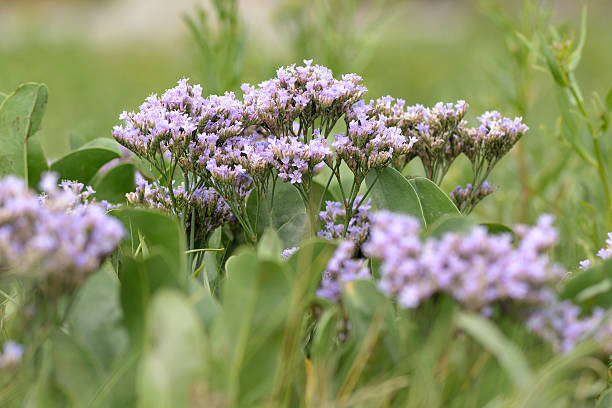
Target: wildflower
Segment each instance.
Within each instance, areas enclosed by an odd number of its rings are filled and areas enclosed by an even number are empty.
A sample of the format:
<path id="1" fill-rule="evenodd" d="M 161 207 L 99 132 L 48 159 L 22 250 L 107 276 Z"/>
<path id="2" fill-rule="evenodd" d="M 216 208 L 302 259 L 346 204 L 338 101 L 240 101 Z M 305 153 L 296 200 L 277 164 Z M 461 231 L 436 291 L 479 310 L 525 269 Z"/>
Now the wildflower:
<path id="1" fill-rule="evenodd" d="M 49 173 L 42 177 L 40 188 L 44 191 L 44 196 L 37 196 L 27 188 L 22 180 L 11 176 L 0 181 L 0 271 L 35 276 L 44 290 L 73 289 L 82 283 L 88 275 L 98 269 L 103 260 L 114 251 L 124 235 L 123 227 L 117 220 L 105 214 L 105 208 L 94 202 L 84 203 L 81 197 L 72 190 L 81 188 L 77 183 L 64 183 L 61 189 L 57 187 L 57 177 Z"/>
<path id="2" fill-rule="evenodd" d="M 603 351 L 608 354 L 612 352 L 612 316 L 600 308 L 594 308 L 591 315 L 582 317 L 580 308 L 568 301 L 554 302 L 544 308 L 538 310 L 528 319 L 528 328 L 550 343 L 557 352 L 565 353 L 574 349 L 577 344 L 589 338 L 603 346 Z"/>
<path id="3" fill-rule="evenodd" d="M 297 247 L 290 247 L 292 248 L 287 248 L 283 250 L 281 255 L 282 255 L 283 260 L 287 260 L 289 258 L 295 253 L 297 252 L 299 248 Z"/>
<path id="4" fill-rule="evenodd" d="M 497 190 L 497 188 L 492 186 L 485 180 L 478 189 L 474 190 L 472 188 L 472 184 L 468 183 L 465 188 L 458 186 L 450 193 L 450 197 L 458 208 L 465 213 L 469 213 L 474 206 L 483 199 Z"/>
<path id="5" fill-rule="evenodd" d="M 298 119 L 302 130 L 307 131 L 317 118 L 322 118 L 324 134 L 326 136 L 335 122 L 343 115 L 345 109 L 356 101 L 366 92 L 366 88 L 360 85 L 362 79 L 358 75 L 350 74 L 344 75 L 341 80 L 335 79 L 331 70 L 325 67 L 312 64 L 312 60 L 305 60 L 303 66 L 294 66 L 282 67 L 277 70 L 276 77 L 263 82 L 256 87 L 244 83 L 241 88 L 244 94 L 244 107 L 249 123 L 258 124 L 262 126 L 273 135 L 282 136 L 292 135 L 300 138 L 303 142 L 307 142 L 307 136 L 293 134 L 293 123 Z"/>
<path id="6" fill-rule="evenodd" d="M 308 144 L 303 143 L 296 138 L 292 136 L 276 138 L 270 138 L 268 148 L 273 159 L 272 165 L 277 171 L 280 178 L 293 184 L 305 184 L 309 189 L 309 184 L 314 174 L 321 170 L 325 162 L 330 162 L 332 153 L 325 139 L 316 130 L 314 136 Z"/>
<path id="7" fill-rule="evenodd" d="M 317 292 L 317 296 L 336 302 L 339 300 L 342 287 L 345 283 L 356 280 L 371 279 L 370 269 L 367 266 L 367 260 L 362 258 L 355 258 L 358 247 L 353 241 L 343 241 L 338 247 L 331 259 L 330 259 L 324 272 L 323 273 L 321 285 Z"/>
<path id="8" fill-rule="evenodd" d="M 557 234 L 552 225 L 552 217 L 542 216 L 535 227 L 517 226 L 516 233 L 521 238 L 516 248 L 512 244 L 512 238 L 508 235 L 489 235 L 484 227 L 475 227 L 468 234 L 446 233 L 440 238 L 430 238 L 423 242 L 419 239 L 420 225 L 416 218 L 379 211 L 374 217 L 369 239 L 361 247 L 366 256 L 381 260 L 379 288 L 386 294 L 397 298 L 401 305 L 408 308 L 416 307 L 435 293 L 448 293 L 468 309 L 487 312 L 494 301 L 511 300 L 534 304 L 544 303 L 553 297 L 552 285 L 563 277 L 562 270 L 551 262 L 543 251 L 556 244 Z"/>
<path id="9" fill-rule="evenodd" d="M 345 238 L 354 242 L 359 245 L 367 238 L 369 231 L 369 222 L 372 214 L 368 211 L 371 209 L 371 199 L 366 203 L 362 203 L 363 197 L 357 195 L 353 208 L 353 215 L 347 222 L 346 217 L 346 209 L 342 203 L 331 201 L 326 201 L 326 210 L 319 213 L 319 217 L 323 225 L 323 229 L 317 234 L 321 237 L 331 240 L 341 238 Z M 346 227 L 346 235 L 344 231 Z"/>
<path id="10" fill-rule="evenodd" d="M 8 341 L 4 343 L 2 352 L 0 355 L 0 368 L 5 368 L 16 365 L 20 363 L 25 351 L 24 346 L 16 342 L 12 341 Z"/>

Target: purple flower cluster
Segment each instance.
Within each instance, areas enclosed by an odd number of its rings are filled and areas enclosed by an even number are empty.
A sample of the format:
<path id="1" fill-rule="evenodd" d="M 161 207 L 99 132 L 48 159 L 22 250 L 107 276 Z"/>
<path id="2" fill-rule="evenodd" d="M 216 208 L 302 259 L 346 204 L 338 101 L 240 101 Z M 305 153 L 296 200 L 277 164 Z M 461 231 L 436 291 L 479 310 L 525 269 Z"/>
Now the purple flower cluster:
<path id="1" fill-rule="evenodd" d="M 468 183 L 465 188 L 458 186 L 450 193 L 450 197 L 453 201 L 459 210 L 465 213 L 469 212 L 475 205 L 483 199 L 497 190 L 497 188 L 492 186 L 485 180 L 478 189 L 473 189 L 472 183 Z"/>
<path id="2" fill-rule="evenodd" d="M 606 260 L 612 258 L 612 232 L 607 233 L 607 238 L 605 242 L 606 246 L 602 248 L 597 252 L 597 256 L 603 260 Z M 585 270 L 583 269 L 587 269 L 592 265 L 591 260 L 586 259 L 579 262 L 579 268 Z"/>
<path id="3" fill-rule="evenodd" d="M 347 108 L 360 99 L 362 95 L 366 92 L 366 88 L 360 85 L 362 78 L 354 74 L 345 74 L 340 81 L 334 78 L 331 69 L 318 65 L 313 65 L 311 60 L 305 60 L 303 66 L 294 65 L 279 68 L 276 73 L 276 77 L 263 82 L 256 87 L 248 84 L 243 84 L 244 104 L 246 115 L 250 123 L 256 123 L 266 128 L 271 134 L 279 136 L 298 135 L 294 134 L 293 125 L 295 121 L 299 122 L 301 128 L 304 132 L 313 125 L 315 119 L 321 118 L 325 136 L 333 125 L 344 113 Z"/>
<path id="4" fill-rule="evenodd" d="M 24 346 L 16 342 L 12 341 L 8 341 L 4 343 L 2 353 L 0 353 L 0 368 L 5 369 L 9 367 L 17 365 L 20 363 L 25 352 Z"/>
<path id="5" fill-rule="evenodd" d="M 571 351 L 579 343 L 590 338 L 599 344 L 603 346 L 603 352 L 608 354 L 612 353 L 612 315 L 600 308 L 595 308 L 590 316 L 581 317 L 581 308 L 565 300 L 564 302 L 556 302 L 535 312 L 528 321 L 528 327 L 553 346 L 555 350 L 563 353 Z"/>
<path id="6" fill-rule="evenodd" d="M 489 111 L 477 118 L 481 125 L 477 128 L 465 129 L 465 142 L 464 152 L 472 162 L 476 166 L 479 162 L 494 163 L 509 151 L 514 145 L 529 129 L 526 125 L 522 123 L 522 118 L 518 117 L 513 119 L 502 117 L 500 113 L 496 111 Z"/>
<path id="7" fill-rule="evenodd" d="M 358 251 L 358 247 L 356 243 L 351 241 L 342 241 L 332 257 L 329 261 L 323 274 L 320 288 L 316 291 L 318 296 L 335 302 L 339 301 L 342 287 L 345 283 L 356 280 L 363 280 L 371 279 L 371 274 L 366 259 L 356 257 Z"/>
<path id="8" fill-rule="evenodd" d="M 401 156 L 409 153 L 412 147 L 417 140 L 415 137 L 405 137 L 400 128 L 387 125 L 388 119 L 381 113 L 376 113 L 371 102 L 367 106 L 364 101 L 359 101 L 349 108 L 346 113 L 347 133 L 337 134 L 333 145 L 339 158 L 345 162 L 358 179 L 363 179 L 369 170 L 386 166 Z"/>
<path id="9" fill-rule="evenodd" d="M 188 223 L 187 227 L 191 228 L 191 220 L 189 216 L 193 210 L 195 219 L 196 237 L 205 238 L 218 227 L 233 220 L 230 208 L 214 189 L 201 187 L 191 192 L 187 191 L 183 182 L 177 187 L 173 188 L 174 201 L 181 212 L 175 215 L 185 215 Z M 138 177 L 136 191 L 126 194 L 128 203 L 142 205 L 149 208 L 160 209 L 170 212 L 175 211 L 169 189 L 156 183 L 148 183 L 143 177 Z"/>
<path id="10" fill-rule="evenodd" d="M 396 298 L 401 305 L 408 308 L 414 308 L 436 293 L 448 293 L 468 309 L 489 313 L 494 302 L 508 300 L 537 304 L 553 299 L 552 285 L 563 277 L 563 270 L 551 262 L 545 252 L 557 242 L 557 232 L 552 226 L 552 216 L 541 216 L 536 227 L 516 226 L 516 233 L 519 238 L 518 245 L 513 246 L 511 235 L 489 235 L 484 227 L 475 227 L 468 234 L 446 233 L 440 238 L 432 238 L 422 241 L 419 236 L 420 222 L 413 217 L 384 212 L 374 214 L 369 240 L 363 244 L 362 249 L 366 256 L 381 260 L 379 288 L 388 295 Z"/>
<path id="11" fill-rule="evenodd" d="M 277 171 L 280 178 L 293 184 L 309 184 L 309 179 L 315 174 L 322 169 L 326 162 L 331 163 L 332 152 L 324 138 L 320 136 L 319 130 L 315 130 L 313 137 L 308 144 L 303 143 L 293 136 L 274 138 L 269 139 L 269 149 L 273 158 L 272 164 Z"/>
<path id="12" fill-rule="evenodd" d="M 319 212 L 319 217 L 323 225 L 323 229 L 317 233 L 321 237 L 330 240 L 342 238 L 352 241 L 359 245 L 364 242 L 369 233 L 370 221 L 372 213 L 370 213 L 371 205 L 371 199 L 366 203 L 362 203 L 363 197 L 357 196 L 353 208 L 353 214 L 347 223 L 346 214 L 346 208 L 341 202 L 327 201 L 325 211 Z"/>
<path id="13" fill-rule="evenodd" d="M 0 181 L 0 271 L 36 277 L 43 290 L 74 289 L 80 285 L 88 275 L 98 269 L 103 260 L 114 251 L 124 235 L 123 227 L 118 221 L 107 215 L 103 207 L 95 203 L 83 204 L 83 194 L 88 195 L 87 190 L 79 196 L 72 190 L 77 184 L 64 183 L 62 188 L 58 188 L 56 177 L 49 173 L 42 177 L 41 188 L 45 195 L 39 196 L 28 190 L 24 182 L 17 178 L 10 176 Z"/>

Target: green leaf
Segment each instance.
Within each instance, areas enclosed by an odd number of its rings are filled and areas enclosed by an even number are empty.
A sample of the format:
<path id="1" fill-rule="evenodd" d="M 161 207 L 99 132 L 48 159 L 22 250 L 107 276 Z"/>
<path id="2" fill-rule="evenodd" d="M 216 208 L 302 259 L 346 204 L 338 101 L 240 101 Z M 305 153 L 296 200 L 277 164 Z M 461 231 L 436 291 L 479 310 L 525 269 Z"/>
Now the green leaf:
<path id="1" fill-rule="evenodd" d="M 470 231 L 475 225 L 469 218 L 462 216 L 446 216 L 441 218 L 433 224 L 428 228 L 427 235 L 433 237 L 440 238 L 444 233 L 449 232 L 466 233 Z"/>
<path id="2" fill-rule="evenodd" d="M 426 225 L 430 225 L 442 217 L 449 215 L 461 215 L 460 212 L 448 196 L 434 183 L 428 179 L 423 177 L 418 177 L 410 180 L 410 184 L 414 187 L 420 202 L 426 224 Z"/>
<path id="3" fill-rule="evenodd" d="M 169 259 L 172 272 L 185 280 L 186 262 L 184 253 L 186 249 L 185 234 L 178 221 L 174 216 L 160 212 L 152 210 L 140 208 L 120 208 L 110 212 L 111 215 L 116 217 L 123 223 L 126 230 L 129 235 L 122 245 L 122 253 L 133 254 L 136 250 L 140 242 L 140 235 L 144 238 L 146 244 L 152 251 L 156 248 L 167 253 L 170 257 Z"/>
<path id="4" fill-rule="evenodd" d="M 132 163 L 120 163 L 108 170 L 105 174 L 95 177 L 92 181 L 92 186 L 96 191 L 95 197 L 99 200 L 106 200 L 112 203 L 124 203 L 126 200 L 126 194 L 135 191 L 135 169 Z"/>
<path id="5" fill-rule="evenodd" d="M 94 176 L 102 166 L 112 160 L 121 157 L 114 150 L 98 147 L 85 147 L 69 153 L 51 164 L 51 169 L 59 174 L 60 180 L 72 180 L 81 182 L 89 186 Z"/>
<path id="6" fill-rule="evenodd" d="M 403 175 L 393 168 L 389 167 L 383 169 L 377 179 L 377 174 L 373 171 L 369 172 L 366 177 L 366 183 L 371 189 L 371 194 L 375 205 L 377 209 L 386 209 L 394 212 L 413 215 L 422 220 L 426 226 L 426 224 L 422 207 L 416 191 L 409 181 Z"/>
<path id="7" fill-rule="evenodd" d="M 153 298 L 149 308 L 147 320 L 147 344 L 139 370 L 137 383 L 139 400 L 139 406 L 146 407 L 184 407 L 192 405 L 193 392 L 202 384 L 206 366 L 205 339 L 201 325 L 193 309 L 185 297 L 179 292 L 167 290 L 160 290 Z"/>
<path id="8" fill-rule="evenodd" d="M 109 371 L 113 363 L 127 348 L 127 334 L 121 325 L 122 314 L 119 296 L 119 282 L 114 272 L 108 268 L 104 268 L 90 277 L 79 291 L 67 321 L 71 328 L 71 334 L 75 339 L 88 348 L 99 364 Z"/>
<path id="9" fill-rule="evenodd" d="M 120 144 L 113 139 L 105 137 L 99 137 L 101 138 L 96 138 L 84 144 L 81 148 L 101 148 L 113 151 L 121 157 L 123 152 Z"/>
<path id="10" fill-rule="evenodd" d="M 61 389 L 71 402 L 70 406 L 82 407 L 89 406 L 89 404 L 103 380 L 103 372 L 90 353 L 84 347 L 77 343 L 74 339 L 63 333 L 58 331 L 51 337 L 54 368 L 54 379 L 59 389 Z"/>
<path id="11" fill-rule="evenodd" d="M 580 131 L 578 125 L 575 120 L 574 114 L 571 110 L 571 104 L 567 89 L 557 89 L 556 91 L 557 101 L 561 116 L 561 134 L 565 140 L 569 143 L 575 152 L 584 160 L 592 165 L 596 166 L 595 160 L 584 148 L 580 139 Z"/>
<path id="12" fill-rule="evenodd" d="M 609 390 L 604 391 L 599 397 L 595 406 L 595 408 L 607 408 L 612 407 L 612 389 L 607 389 Z"/>
<path id="13" fill-rule="evenodd" d="M 259 242 L 257 247 L 258 258 L 263 259 L 274 261 L 281 261 L 281 256 L 283 249 L 283 245 L 278 235 L 274 229 L 268 228 L 264 233 Z"/>
<path id="14" fill-rule="evenodd" d="M 37 136 L 33 136 L 27 139 L 27 156 L 28 178 L 28 185 L 33 188 L 38 186 L 42 173 L 48 171 L 49 167 L 40 143 Z"/>
<path id="15" fill-rule="evenodd" d="M 258 236 L 261 236 L 267 227 L 272 227 L 277 230 L 284 247 L 290 247 L 297 246 L 304 237 L 304 229 L 308 222 L 303 202 L 298 192 L 294 186 L 288 183 L 278 182 L 275 189 L 273 208 L 269 209 L 269 202 L 265 200 L 258 204 L 258 199 L 256 194 L 250 194 L 247 204 L 247 214 L 253 226 L 257 225 L 257 230 Z"/>
<path id="16" fill-rule="evenodd" d="M 228 259 L 228 273 L 222 289 L 222 312 L 216 320 L 210 337 L 215 380 L 229 398 L 228 406 L 252 406 L 257 401 L 270 394 L 279 357 L 287 316 L 291 286 L 286 273 L 281 264 L 268 261 L 258 261 L 254 252 L 248 249 L 230 263 Z"/>
<path id="17" fill-rule="evenodd" d="M 568 299 L 580 304 L 583 308 L 588 309 L 594 306 L 598 306 L 607 309 L 612 307 L 612 260 L 606 260 L 586 270 L 582 270 L 575 272 L 571 278 L 565 281 L 561 289 L 560 294 L 560 299 Z"/>
<path id="18" fill-rule="evenodd" d="M 166 253 L 156 251 L 146 258 L 142 259 L 130 257 L 124 257 L 119 271 L 120 287 L 120 298 L 123 314 L 123 322 L 129 333 L 132 348 L 136 348 L 143 344 L 145 327 L 145 319 L 149 304 L 154 293 L 161 288 L 167 288 L 180 289 L 184 287 L 184 270 L 178 271 L 173 269 Z"/>
<path id="19" fill-rule="evenodd" d="M 513 238 L 514 240 L 514 231 L 510 228 L 502 224 L 492 223 L 483 223 L 479 225 L 484 226 L 487 230 L 489 234 L 495 235 L 504 234 L 510 234 Z"/>
<path id="20" fill-rule="evenodd" d="M 611 87 L 606 97 L 606 107 L 609 112 L 612 112 L 612 87 Z"/>
<path id="21" fill-rule="evenodd" d="M 8 95 L 2 92 L 0 92 L 0 104 L 2 104 L 2 102 L 6 99 Z"/>
<path id="22" fill-rule="evenodd" d="M 47 88 L 44 84 L 32 83 L 26 83 L 21 85 L 4 99 L 0 105 L 0 146 L 0 178 L 9 174 L 21 176 L 29 183 L 28 166 L 28 139 L 39 130 L 47 101 Z"/>
<path id="23" fill-rule="evenodd" d="M 568 79 L 564 77 L 559 66 L 545 37 L 541 32 L 538 32 L 538 38 L 539 36 L 541 54 L 543 55 L 550 72 L 554 79 L 557 84 L 561 87 L 568 87 Z"/>
<path id="24" fill-rule="evenodd" d="M 463 313 L 459 313 L 456 317 L 456 323 L 458 327 L 464 330 L 495 356 L 497 360 L 504 370 L 519 389 L 530 385 L 533 376 L 528 363 L 524 355 L 516 345 L 505 337 L 501 331 L 490 321 L 475 314 Z"/>

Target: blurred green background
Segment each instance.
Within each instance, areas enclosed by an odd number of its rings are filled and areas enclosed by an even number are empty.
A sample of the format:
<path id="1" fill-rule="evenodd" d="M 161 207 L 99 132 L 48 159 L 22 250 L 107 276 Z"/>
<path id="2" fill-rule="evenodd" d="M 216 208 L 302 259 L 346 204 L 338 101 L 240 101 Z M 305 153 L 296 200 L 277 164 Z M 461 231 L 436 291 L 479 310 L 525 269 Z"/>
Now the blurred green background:
<path id="1" fill-rule="evenodd" d="M 507 116 L 518 114 L 510 96 L 513 92 L 513 62 L 509 53 L 507 34 L 482 10 L 496 1 L 448 1 L 268 0 L 244 0 L 238 3 L 245 28 L 244 61 L 241 81 L 259 82 L 273 76 L 275 68 L 308 58 L 331 67 L 336 73 L 357 72 L 364 77 L 369 99 L 388 94 L 405 99 L 410 104 L 465 99 L 470 105 L 470 121 L 487 109 L 497 109 Z M 122 110 L 133 110 L 151 93 L 160 93 L 184 76 L 202 84 L 207 91 L 206 64 L 184 20 L 184 15 L 195 16 L 198 5 L 214 17 L 212 5 L 203 0 L 129 0 L 81 1 L 5 0 L 0 3 L 0 91 L 9 92 L 22 82 L 37 81 L 48 84 L 50 95 L 41 138 L 47 157 L 56 158 L 69 150 L 69 135 L 74 132 L 87 140 L 108 135 Z M 598 201 L 596 175 L 560 143 L 556 130 L 557 110 L 552 79 L 547 73 L 533 71 L 525 122 L 532 128 L 522 142 L 524 169 L 520 177 L 517 147 L 494 171 L 490 181 L 502 188 L 480 205 L 475 214 L 483 220 L 513 224 L 518 221 L 533 222 L 540 212 L 552 212 L 560 218 L 564 240 L 559 259 L 571 266 L 602 244 L 605 230 L 597 230 L 590 209 Z M 612 84 L 612 1 L 589 1 L 588 37 L 577 76 L 588 102 L 593 92 L 605 94 Z M 545 1 L 552 12 L 552 20 L 578 31 L 583 1 Z M 460 159 L 443 185 L 446 191 L 468 180 L 468 165 Z M 520 14 L 520 2 L 497 0 L 503 14 L 512 19 Z M 419 173 L 418 165 L 410 170 Z"/>

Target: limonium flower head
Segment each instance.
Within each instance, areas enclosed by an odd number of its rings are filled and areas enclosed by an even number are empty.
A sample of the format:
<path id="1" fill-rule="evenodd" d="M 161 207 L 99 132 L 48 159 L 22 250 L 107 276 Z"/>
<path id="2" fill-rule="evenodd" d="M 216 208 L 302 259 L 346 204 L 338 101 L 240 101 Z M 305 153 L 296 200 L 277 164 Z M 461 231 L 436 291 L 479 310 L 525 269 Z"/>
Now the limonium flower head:
<path id="1" fill-rule="evenodd" d="M 341 117 L 346 107 L 355 102 L 367 91 L 360 83 L 362 79 L 358 75 L 352 74 L 345 75 L 339 80 L 334 78 L 331 69 L 318 65 L 313 65 L 311 60 L 305 60 L 303 66 L 294 65 L 278 68 L 276 77 L 263 82 L 256 87 L 244 83 L 241 88 L 244 94 L 244 101 L 246 116 L 250 122 L 260 124 L 273 134 L 279 136 L 287 136 L 292 130 L 294 120 L 300 120 L 304 128 L 309 128 L 316 118 L 324 116 L 330 125 Z"/>
<path id="2" fill-rule="evenodd" d="M 345 283 L 357 280 L 371 279 L 371 274 L 366 259 L 356 257 L 358 249 L 357 244 L 352 241 L 347 241 L 340 242 L 340 244 L 332 257 L 329 261 L 323 274 L 320 288 L 316 291 L 318 296 L 332 301 L 337 302 L 340 298 L 342 287 Z"/>
<path id="3" fill-rule="evenodd" d="M 336 134 L 333 146 L 339 159 L 343 160 L 357 177 L 361 179 L 370 169 L 386 167 L 396 158 L 409 152 L 416 141 L 415 137 L 406 138 L 398 127 L 385 125 L 387 121 L 384 115 L 375 113 L 371 105 L 366 105 L 364 101 L 359 101 L 350 107 L 346 113 L 347 133 Z"/>
<path id="4" fill-rule="evenodd" d="M 154 94 L 147 98 L 145 102 L 140 106 L 138 112 L 123 112 L 119 118 L 126 124 L 113 127 L 113 136 L 121 144 L 138 155 L 151 158 L 160 151 L 167 155 L 171 153 L 178 155 L 181 149 L 185 148 L 190 141 L 194 132 L 198 129 L 199 119 L 204 101 L 201 85 L 188 85 L 187 79 L 181 79 L 175 88 L 167 90 L 160 98 Z"/>
<path id="5" fill-rule="evenodd" d="M 113 252 L 124 235 L 123 227 L 117 220 L 107 215 L 103 207 L 93 202 L 85 203 L 69 188 L 58 188 L 56 176 L 48 173 L 42 177 L 41 187 L 45 195 L 39 196 L 28 190 L 23 180 L 10 176 L 0 181 L 0 271 L 9 273 L 35 277 L 41 288 L 54 293 L 61 290 L 71 290 L 79 286 L 89 274 L 97 270 L 104 259 Z"/>
<path id="6" fill-rule="evenodd" d="M 367 238 L 369 231 L 369 223 L 371 215 L 370 211 L 371 207 L 371 198 L 364 204 L 362 196 L 357 196 L 353 208 L 353 216 L 346 223 L 346 209 L 343 203 L 331 201 L 326 201 L 326 210 L 319 213 L 319 217 L 323 225 L 323 229 L 317 233 L 320 237 L 331 240 L 340 238 L 344 238 L 360 244 Z M 346 226 L 346 235 L 344 231 Z"/>
<path id="7" fill-rule="evenodd" d="M 168 188 L 157 183 L 149 183 L 140 175 L 137 179 L 136 191 L 126 194 L 128 203 L 166 211 L 179 216 L 183 214 L 190 215 L 191 211 L 195 211 L 196 230 L 195 237 L 200 238 L 205 237 L 215 229 L 233 220 L 230 208 L 214 189 L 210 188 L 200 187 L 191 192 L 187 191 L 183 182 L 172 189 L 179 213 L 175 213 L 175 208 Z M 191 228 L 191 219 L 189 215 L 187 228 Z"/>
<path id="8" fill-rule="evenodd" d="M 366 256 L 381 260 L 379 289 L 390 296 L 396 297 L 401 306 L 415 308 L 434 293 L 448 293 L 468 309 L 489 313 L 493 302 L 511 300 L 537 305 L 553 298 L 552 285 L 563 278 L 563 270 L 551 262 L 544 252 L 556 243 L 556 231 L 551 227 L 552 219 L 546 216 L 540 218 L 537 227 L 519 226 L 517 233 L 521 239 L 517 246 L 513 246 L 511 235 L 489 235 L 484 227 L 475 227 L 468 234 L 446 233 L 440 238 L 430 238 L 423 242 L 419 239 L 420 224 L 414 217 L 384 212 L 374 214 L 369 239 L 361 247 Z"/>
<path id="9" fill-rule="evenodd" d="M 299 248 L 297 247 L 291 247 L 283 250 L 281 255 L 282 255 L 283 260 L 287 260 L 289 258 L 295 253 L 297 252 Z"/>
<path id="10" fill-rule="evenodd" d="M 571 351 L 578 343 L 590 338 L 604 347 L 603 351 L 608 354 L 612 352 L 612 315 L 599 308 L 594 308 L 592 315 L 581 316 L 581 308 L 568 301 L 554 302 L 548 306 L 537 310 L 528 320 L 528 327 L 552 345 L 555 350 L 563 353 Z"/>
<path id="11" fill-rule="evenodd" d="M 522 121 L 522 117 L 517 117 L 513 119 L 502 117 L 500 113 L 496 111 L 489 111 L 477 118 L 481 125 L 477 128 L 464 129 L 464 141 L 465 145 L 464 152 L 474 164 L 480 161 L 489 162 L 494 162 L 499 159 L 509 151 L 514 145 L 529 129 Z"/>
<path id="12" fill-rule="evenodd" d="M 4 343 L 2 353 L 0 353 L 0 368 L 7 368 L 16 365 L 20 363 L 25 352 L 24 346 L 14 341 L 10 340 Z"/>
<path id="13" fill-rule="evenodd" d="M 483 199 L 497 190 L 497 187 L 492 186 L 486 181 L 485 181 L 474 191 L 472 184 L 468 183 L 465 188 L 458 186 L 449 194 L 451 198 L 459 210 L 464 211 L 472 208 Z"/>
<path id="14" fill-rule="evenodd" d="M 454 103 L 447 103 L 439 102 L 432 108 L 424 108 L 420 104 L 406 109 L 407 123 L 412 124 L 407 131 L 417 139 L 412 156 L 418 156 L 421 160 L 426 171 L 427 177 L 439 184 L 454 161 L 463 150 L 463 146 L 460 129 L 466 124 L 463 118 L 467 111 L 469 105 L 461 100 Z"/>
<path id="15" fill-rule="evenodd" d="M 268 148 L 273 159 L 272 165 L 277 171 L 280 178 L 284 181 L 294 184 L 308 183 L 312 176 L 322 169 L 326 162 L 330 163 L 332 155 L 332 151 L 327 144 L 326 140 L 315 130 L 313 139 L 307 144 L 300 141 L 295 137 L 291 136 L 275 138 L 270 138 Z"/>

